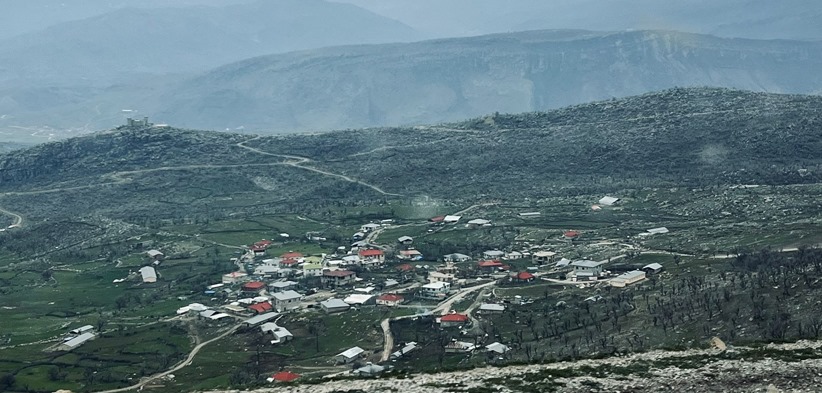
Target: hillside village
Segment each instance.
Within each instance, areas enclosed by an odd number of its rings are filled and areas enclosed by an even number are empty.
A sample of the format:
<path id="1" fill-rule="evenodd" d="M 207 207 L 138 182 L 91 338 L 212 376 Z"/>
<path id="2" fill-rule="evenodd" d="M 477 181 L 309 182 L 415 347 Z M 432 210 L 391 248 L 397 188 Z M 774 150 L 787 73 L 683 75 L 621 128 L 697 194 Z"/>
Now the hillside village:
<path id="1" fill-rule="evenodd" d="M 480 320 L 485 316 L 500 315 L 509 307 L 533 304 L 533 297 L 496 295 L 495 288 L 524 288 L 542 283 L 583 288 L 601 286 L 623 287 L 635 284 L 663 270 L 662 264 L 654 263 L 640 266 L 615 263 L 624 255 L 597 261 L 564 257 L 580 254 L 572 251 L 585 243 L 583 232 L 575 230 L 558 231 L 551 245 L 521 243 L 504 250 L 490 249 L 475 255 L 452 253 L 431 258 L 415 248 L 414 237 L 404 235 L 391 240 L 379 235 L 386 231 L 401 231 L 402 226 L 388 220 L 363 223 L 351 237 L 351 245 L 338 247 L 332 254 L 309 255 L 292 251 L 271 255 L 272 246 L 293 244 L 290 234 L 280 233 L 276 239 L 262 239 L 245 247 L 245 251 L 230 259 L 236 269 L 203 288 L 198 301 L 179 307 L 171 319 L 196 320 L 216 328 L 237 324 L 240 334 L 262 334 L 269 346 L 274 347 L 295 339 L 295 333 L 287 321 L 298 316 L 309 321 L 319 315 L 340 314 L 352 318 L 370 308 L 399 310 L 381 322 L 384 337 L 383 348 L 341 347 L 338 354 L 327 359 L 332 375 L 341 375 L 335 365 L 350 365 L 346 375 L 373 376 L 391 369 L 397 360 L 419 349 L 420 343 L 393 338 L 392 325 L 410 320 L 427 320 L 442 331 L 456 332 L 458 336 L 440 344 L 445 354 L 483 353 L 488 363 L 521 357 L 510 352 L 517 343 L 497 341 L 499 337 L 489 336 Z M 476 229 L 493 227 L 494 221 L 482 218 L 467 219 L 459 215 L 443 215 L 428 219 L 428 233 L 456 228 Z M 132 274 L 146 285 L 162 284 L 165 255 L 161 249 L 144 251 L 145 265 Z M 91 325 L 73 330 L 55 350 L 71 350 L 96 337 Z M 292 382 L 300 376 L 284 367 L 284 371 L 272 372 L 269 381 Z M 618 198 L 605 197 L 591 207 L 596 212 L 618 203 Z M 596 302 L 602 297 L 591 289 L 587 302 Z M 308 232 L 307 241 L 319 241 L 318 234 Z M 647 231 L 644 236 L 663 233 L 661 228 Z M 613 250 L 634 249 L 634 245 L 624 244 Z M 539 213 L 524 213 L 526 218 Z"/>

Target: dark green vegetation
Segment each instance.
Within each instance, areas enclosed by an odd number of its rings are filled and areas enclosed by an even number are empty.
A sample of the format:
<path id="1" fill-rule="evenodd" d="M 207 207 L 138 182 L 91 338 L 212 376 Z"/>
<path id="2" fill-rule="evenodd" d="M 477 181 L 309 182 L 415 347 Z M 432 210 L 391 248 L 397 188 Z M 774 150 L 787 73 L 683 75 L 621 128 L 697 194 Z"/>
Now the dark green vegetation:
<path id="1" fill-rule="evenodd" d="M 818 338 L 822 324 L 816 299 L 821 256 L 816 248 L 780 253 L 781 248 L 822 242 L 819 198 L 822 100 L 818 97 L 758 94 L 716 89 L 676 89 L 542 113 L 490 116 L 448 126 L 344 131 L 330 134 L 265 137 L 190 131 L 164 127 L 120 129 L 0 155 L 0 205 L 4 228 L 22 217 L 22 227 L 0 231 L 0 379 L 10 391 L 50 391 L 58 385 L 85 392 L 135 383 L 140 377 L 170 368 L 184 358 L 193 345 L 226 333 L 235 320 L 215 324 L 187 319 L 169 321 L 177 308 L 195 301 L 214 306 L 225 303 L 221 295 L 203 294 L 203 289 L 238 267 L 229 260 L 259 239 L 275 239 L 269 257 L 291 250 L 317 256 L 347 244 L 362 224 L 383 219 L 396 220 L 375 241 L 394 247 L 397 236 L 410 235 L 430 266 L 444 253 L 478 254 L 487 249 L 522 250 L 537 244 L 571 259 L 613 260 L 608 268 L 628 269 L 659 261 L 667 270 L 642 284 L 624 289 L 563 286 L 540 280 L 528 285 L 498 284 L 490 298 L 512 301 L 517 294 L 534 301 L 497 315 L 481 315 L 468 334 L 435 331 L 430 320 L 395 322 L 395 342 L 420 341 L 420 352 L 396 363 L 402 371 L 471 367 L 495 360 L 482 355 L 444 355 L 441 344 L 455 336 L 484 343 L 501 340 L 515 349 L 501 363 L 577 358 L 651 349 L 700 347 L 713 335 L 734 343 Z M 381 351 L 380 319 L 420 311 L 415 308 L 387 311 L 366 307 L 340 315 L 294 314 L 282 320 L 296 339 L 278 347 L 267 346 L 257 329 L 239 331 L 209 345 L 172 380 L 156 381 L 171 393 L 183 387 L 250 386 L 284 365 L 311 377 L 348 368 L 329 365 L 329 357 L 358 344 L 376 361 Z M 105 335 L 68 354 L 48 351 L 68 329 L 91 323 Z M 157 283 L 143 284 L 133 272 L 150 262 L 144 252 L 155 247 L 166 253 Z M 467 218 L 490 218 L 492 227 L 430 226 L 427 217 L 460 212 Z M 392 258 L 385 271 L 359 272 L 367 280 L 402 279 Z M 621 203 L 595 212 L 590 208 L 605 194 L 621 197 Z M 671 229 L 669 234 L 640 237 L 641 232 L 661 225 Z M 454 304 L 454 309 L 464 311 L 477 299 L 474 295 Z M 584 233 L 578 241 L 561 239 L 568 228 Z M 464 263 L 461 278 L 479 275 L 472 263 Z M 528 259 L 509 262 L 516 272 L 533 265 Z M 413 269 L 409 278 L 424 281 L 422 269 Z M 522 218 L 518 213 L 540 211 L 540 217 Z M 598 293 L 600 302 L 583 301 Z"/>

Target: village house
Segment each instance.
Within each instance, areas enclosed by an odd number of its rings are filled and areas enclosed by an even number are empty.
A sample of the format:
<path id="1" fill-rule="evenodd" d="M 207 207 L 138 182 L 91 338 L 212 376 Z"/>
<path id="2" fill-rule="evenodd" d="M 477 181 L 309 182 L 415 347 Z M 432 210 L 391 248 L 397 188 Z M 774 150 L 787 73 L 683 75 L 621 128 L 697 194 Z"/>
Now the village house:
<path id="1" fill-rule="evenodd" d="M 257 281 L 251 281 L 243 284 L 241 288 L 241 292 L 248 295 L 255 295 L 260 293 L 266 286 L 265 282 Z"/>
<path id="2" fill-rule="evenodd" d="M 331 313 L 342 312 L 347 310 L 351 307 L 349 304 L 340 299 L 331 298 L 324 301 L 320 302 L 320 305 L 324 312 Z"/>
<path id="3" fill-rule="evenodd" d="M 369 249 L 365 250 L 361 250 L 357 253 L 360 259 L 360 266 L 378 266 L 383 264 L 385 260 L 384 252 L 382 250 L 374 249 Z"/>
<path id="4" fill-rule="evenodd" d="M 356 274 L 354 272 L 347 270 L 327 270 L 323 272 L 322 279 L 322 285 L 325 287 L 329 287 L 336 288 L 342 286 L 353 284 L 356 278 Z"/>
<path id="5" fill-rule="evenodd" d="M 455 274 L 443 273 L 438 271 L 434 271 L 429 273 L 427 278 L 430 283 L 444 282 L 453 284 L 456 280 Z"/>
<path id="6" fill-rule="evenodd" d="M 504 312 L 505 308 L 505 306 L 501 304 L 489 303 L 485 303 L 481 305 L 479 309 L 481 313 L 486 314 L 498 314 Z"/>
<path id="7" fill-rule="evenodd" d="M 390 360 L 395 360 L 400 358 L 406 354 L 416 349 L 417 349 L 417 343 L 415 342 L 410 342 L 404 346 L 399 350 L 394 352 L 390 355 Z"/>
<path id="8" fill-rule="evenodd" d="M 423 298 L 428 299 L 440 300 L 445 298 L 450 290 L 451 285 L 446 282 L 436 282 L 423 285 L 417 295 Z"/>
<path id="9" fill-rule="evenodd" d="M 160 261 L 164 259 L 164 255 L 161 251 L 154 249 L 147 251 L 146 253 L 151 260 L 154 261 Z"/>
<path id="10" fill-rule="evenodd" d="M 398 243 L 402 245 L 407 246 L 411 245 L 413 242 L 413 238 L 409 236 L 403 236 L 399 238 L 398 239 Z"/>
<path id="11" fill-rule="evenodd" d="M 460 327 L 468 323 L 470 320 L 468 316 L 464 314 L 455 313 L 451 313 L 443 316 L 439 318 L 439 322 L 441 327 L 443 328 Z"/>
<path id="12" fill-rule="evenodd" d="M 323 265 L 318 263 L 307 263 L 302 266 L 303 268 L 303 277 L 318 277 L 322 276 L 323 270 Z"/>
<path id="13" fill-rule="evenodd" d="M 486 346 L 485 347 L 486 351 L 490 353 L 493 353 L 498 355 L 502 355 L 509 351 L 510 349 L 509 347 L 505 345 L 498 342 L 495 342 Z"/>
<path id="14" fill-rule="evenodd" d="M 490 220 L 482 219 L 474 219 L 467 222 L 466 226 L 470 228 L 476 228 L 481 227 L 488 226 L 492 225 Z"/>
<path id="15" fill-rule="evenodd" d="M 523 258 L 523 253 L 522 253 L 518 251 L 512 251 L 505 254 L 502 259 L 505 260 L 518 260 Z"/>
<path id="16" fill-rule="evenodd" d="M 273 293 L 282 292 L 295 289 L 298 284 L 297 282 L 291 281 L 279 281 L 268 284 L 269 291 Z"/>
<path id="17" fill-rule="evenodd" d="M 365 352 L 362 348 L 358 347 L 353 347 L 335 356 L 335 362 L 338 364 L 347 364 L 355 361 L 363 356 Z"/>
<path id="18" fill-rule="evenodd" d="M 145 266 L 138 270 L 141 275 L 143 283 L 155 283 L 157 280 L 157 274 L 154 268 L 149 266 Z"/>
<path id="19" fill-rule="evenodd" d="M 470 343 L 453 340 L 447 344 L 444 349 L 446 353 L 467 353 L 472 351 L 477 348 L 475 345 Z"/>
<path id="20" fill-rule="evenodd" d="M 352 306 L 357 306 L 372 305 L 376 304 L 375 296 L 367 294 L 351 294 L 342 300 L 346 303 Z"/>
<path id="21" fill-rule="evenodd" d="M 652 263 L 643 267 L 642 270 L 646 272 L 648 274 L 654 274 L 658 273 L 662 271 L 663 267 L 661 264 L 657 263 Z"/>
<path id="22" fill-rule="evenodd" d="M 573 240 L 578 239 L 581 235 L 580 231 L 570 230 L 563 233 L 563 237 L 568 240 Z"/>
<path id="23" fill-rule="evenodd" d="M 380 224 L 373 223 L 369 223 L 361 226 L 360 231 L 366 233 L 370 232 L 377 229 L 381 228 Z"/>
<path id="24" fill-rule="evenodd" d="M 276 266 L 268 265 L 260 265 L 255 267 L 254 275 L 266 277 L 279 277 L 281 272 L 281 268 Z"/>
<path id="25" fill-rule="evenodd" d="M 408 250 L 400 250 L 397 256 L 398 259 L 403 260 L 419 261 L 423 259 L 423 256 L 421 252 L 415 249 Z"/>
<path id="26" fill-rule="evenodd" d="M 376 303 L 378 305 L 387 306 L 392 307 L 400 305 L 404 301 L 404 297 L 400 295 L 394 294 L 383 294 L 377 298 Z"/>
<path id="27" fill-rule="evenodd" d="M 442 222 L 446 224 L 454 224 L 458 222 L 461 218 L 461 216 L 451 215 L 447 215 L 444 217 Z"/>
<path id="28" fill-rule="evenodd" d="M 529 272 L 521 272 L 514 275 L 513 278 L 514 281 L 522 283 L 526 283 L 534 281 L 536 277 L 532 274 Z"/>
<path id="29" fill-rule="evenodd" d="M 273 310 L 273 306 L 268 302 L 263 302 L 259 303 L 253 304 L 247 307 L 248 310 L 255 314 L 263 314 L 268 313 Z"/>
<path id="30" fill-rule="evenodd" d="M 270 333 L 275 337 L 271 340 L 271 344 L 276 344 L 285 342 L 293 339 L 293 334 L 285 328 L 277 325 L 276 323 L 270 322 L 262 324 L 261 329 L 264 334 Z"/>
<path id="31" fill-rule="evenodd" d="M 251 318 L 247 319 L 243 322 L 246 326 L 246 327 L 250 327 L 257 326 L 268 321 L 277 317 L 280 313 L 272 312 L 268 312 L 266 313 L 260 314 Z"/>
<path id="32" fill-rule="evenodd" d="M 611 206 L 618 202 L 621 199 L 614 197 L 606 196 L 602 198 L 598 201 L 598 205 Z"/>
<path id="33" fill-rule="evenodd" d="M 645 271 L 635 270 L 620 275 L 610 280 L 611 286 L 616 287 L 624 287 L 636 283 L 645 279 L 646 275 Z"/>
<path id="34" fill-rule="evenodd" d="M 571 274 L 577 280 L 587 280 L 596 279 L 602 275 L 603 266 L 606 262 L 596 262 L 588 260 L 582 260 L 580 261 L 575 261 L 570 264 L 573 268 Z"/>
<path id="35" fill-rule="evenodd" d="M 286 290 L 286 291 L 275 293 L 273 294 L 274 302 L 274 308 L 279 312 L 283 312 L 294 309 L 299 308 L 302 297 L 302 295 L 292 290 Z"/>
<path id="36" fill-rule="evenodd" d="M 385 367 L 368 362 L 365 366 L 358 368 L 351 373 L 363 377 L 371 377 L 379 375 L 385 371 Z"/>
<path id="37" fill-rule="evenodd" d="M 498 260 L 505 256 L 505 252 L 498 250 L 489 250 L 484 252 L 483 251 L 483 256 L 485 259 L 492 260 Z"/>
<path id="38" fill-rule="evenodd" d="M 452 254 L 448 254 L 443 257 L 444 262 L 453 262 L 458 263 L 463 262 L 467 262 L 471 260 L 471 257 L 467 255 L 458 253 L 454 253 Z"/>
<path id="39" fill-rule="evenodd" d="M 477 266 L 480 271 L 484 273 L 493 273 L 499 271 L 504 265 L 498 260 L 485 260 L 477 262 Z"/>
<path id="40" fill-rule="evenodd" d="M 281 371 L 266 379 L 269 383 L 273 382 L 277 382 L 288 383 L 292 382 L 301 377 L 300 375 L 289 371 Z"/>
<path id="41" fill-rule="evenodd" d="M 534 264 L 540 266 L 552 263 L 557 252 L 547 251 L 536 251 L 532 256 L 532 260 Z"/>

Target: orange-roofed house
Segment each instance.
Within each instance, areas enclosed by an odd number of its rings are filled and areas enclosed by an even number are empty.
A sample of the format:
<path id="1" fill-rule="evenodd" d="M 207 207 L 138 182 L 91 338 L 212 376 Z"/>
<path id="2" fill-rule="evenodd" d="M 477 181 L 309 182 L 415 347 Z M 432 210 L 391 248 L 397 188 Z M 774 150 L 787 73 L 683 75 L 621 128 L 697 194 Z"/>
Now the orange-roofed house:
<path id="1" fill-rule="evenodd" d="M 356 275 L 353 271 L 345 270 L 327 270 L 323 272 L 322 281 L 323 287 L 333 287 L 331 288 L 352 284 L 356 281 Z"/>
<path id="2" fill-rule="evenodd" d="M 488 273 L 496 272 L 505 265 L 498 260 L 484 260 L 477 263 L 478 268 L 483 272 Z"/>
<path id="3" fill-rule="evenodd" d="M 400 304 L 404 301 L 404 297 L 396 294 L 384 294 L 377 298 L 376 305 L 392 306 L 396 306 Z"/>
<path id="4" fill-rule="evenodd" d="M 383 264 L 385 259 L 384 251 L 376 249 L 368 249 L 366 250 L 359 250 L 358 254 L 360 258 L 360 264 L 363 266 L 378 266 Z"/>
<path id="5" fill-rule="evenodd" d="M 267 312 L 272 311 L 273 307 L 269 302 L 263 302 L 255 304 L 254 304 L 248 307 L 249 310 L 257 314 L 262 314 Z"/>
<path id="6" fill-rule="evenodd" d="M 304 254 L 297 252 L 287 252 L 289 253 L 285 253 L 280 256 L 283 259 L 297 259 L 304 258 Z"/>
<path id="7" fill-rule="evenodd" d="M 445 315 L 440 318 L 440 326 L 444 328 L 453 327 L 458 327 L 464 325 L 469 321 L 469 317 L 464 314 L 454 313 Z"/>
<path id="8" fill-rule="evenodd" d="M 250 293 L 258 293 L 263 289 L 265 288 L 266 284 L 260 281 L 254 281 L 243 284 L 242 289 L 243 292 Z"/>
<path id="9" fill-rule="evenodd" d="M 563 236 L 567 239 L 572 240 L 579 238 L 581 235 L 581 233 L 577 231 L 573 230 L 568 230 L 570 231 L 566 231 Z"/>
<path id="10" fill-rule="evenodd" d="M 300 375 L 289 371 L 281 371 L 271 376 L 268 380 L 270 382 L 286 382 L 284 383 L 292 382 L 301 377 Z"/>
<path id="11" fill-rule="evenodd" d="M 530 282 L 534 280 L 535 280 L 535 276 L 529 272 L 521 272 L 515 275 L 515 280 L 521 282 Z"/>

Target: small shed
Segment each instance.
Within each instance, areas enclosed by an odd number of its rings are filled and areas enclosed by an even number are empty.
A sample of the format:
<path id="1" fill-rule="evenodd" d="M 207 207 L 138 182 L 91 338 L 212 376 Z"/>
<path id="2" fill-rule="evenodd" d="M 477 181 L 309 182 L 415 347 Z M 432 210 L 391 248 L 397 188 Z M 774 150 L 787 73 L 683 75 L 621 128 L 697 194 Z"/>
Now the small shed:
<path id="1" fill-rule="evenodd" d="M 366 352 L 362 348 L 358 347 L 353 347 L 335 356 L 334 360 L 338 363 L 342 363 L 345 364 L 350 363 L 356 360 L 362 356 Z"/>
<path id="2" fill-rule="evenodd" d="M 149 266 L 143 266 L 139 271 L 142 277 L 142 281 L 145 283 L 153 283 L 157 281 L 157 275 L 156 271 L 153 267 Z"/>

